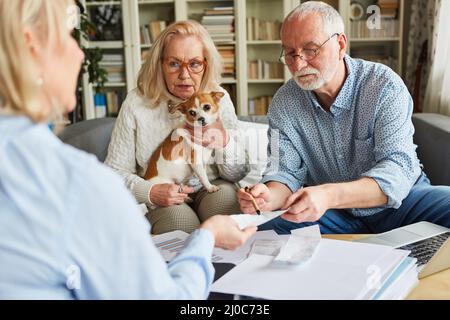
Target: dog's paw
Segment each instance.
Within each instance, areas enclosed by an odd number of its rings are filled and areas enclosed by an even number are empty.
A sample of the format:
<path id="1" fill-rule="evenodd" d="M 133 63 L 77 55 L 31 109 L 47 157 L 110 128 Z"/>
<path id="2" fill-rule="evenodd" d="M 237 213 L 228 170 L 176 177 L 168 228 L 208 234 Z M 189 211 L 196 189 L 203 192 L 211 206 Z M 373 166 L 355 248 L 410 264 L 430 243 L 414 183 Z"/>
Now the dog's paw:
<path id="1" fill-rule="evenodd" d="M 219 191 L 221 189 L 217 186 L 213 185 L 209 187 L 208 186 L 207 191 L 210 193 L 214 193 Z"/>
<path id="2" fill-rule="evenodd" d="M 185 203 L 193 203 L 194 202 L 192 198 L 191 197 L 187 197 L 185 200 Z"/>

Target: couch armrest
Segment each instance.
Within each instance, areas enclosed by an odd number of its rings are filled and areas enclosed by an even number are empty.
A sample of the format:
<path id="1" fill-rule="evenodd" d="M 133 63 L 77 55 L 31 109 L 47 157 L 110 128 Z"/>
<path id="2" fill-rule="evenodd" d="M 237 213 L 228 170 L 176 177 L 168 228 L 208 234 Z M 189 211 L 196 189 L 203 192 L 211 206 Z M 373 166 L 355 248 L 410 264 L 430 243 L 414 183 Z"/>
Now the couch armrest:
<path id="1" fill-rule="evenodd" d="M 58 136 L 62 141 L 74 147 L 92 154 L 96 155 L 98 159 L 102 162 L 105 160 L 115 122 L 116 118 L 104 118 L 100 119 L 96 119 L 84 121 L 69 126 Z"/>
<path id="2" fill-rule="evenodd" d="M 434 185 L 446 185 L 450 186 L 450 117 L 437 114 L 414 114 L 412 118 L 416 131 L 413 139 L 418 146 L 417 152 L 420 160 L 424 166 L 424 170 Z"/>

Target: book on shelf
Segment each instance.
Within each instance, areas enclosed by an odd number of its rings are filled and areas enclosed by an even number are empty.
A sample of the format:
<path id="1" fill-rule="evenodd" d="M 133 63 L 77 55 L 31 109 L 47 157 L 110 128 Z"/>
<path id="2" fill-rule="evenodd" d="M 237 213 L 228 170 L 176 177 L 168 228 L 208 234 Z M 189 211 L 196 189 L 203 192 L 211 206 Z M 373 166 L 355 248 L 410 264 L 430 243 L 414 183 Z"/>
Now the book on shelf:
<path id="1" fill-rule="evenodd" d="M 248 61 L 248 79 L 280 79 L 284 78 L 284 74 L 283 65 L 278 62 L 273 62 L 265 61 L 261 59 L 256 60 Z"/>
<path id="2" fill-rule="evenodd" d="M 150 21 L 148 25 L 148 27 L 150 34 L 150 44 L 154 42 L 164 29 L 166 29 L 167 25 L 167 22 L 162 20 L 157 20 L 159 21 Z"/>
<path id="3" fill-rule="evenodd" d="M 102 60 L 99 64 L 107 73 L 107 82 L 112 83 L 121 83 L 125 82 L 125 68 L 124 55 L 120 53 L 116 54 L 104 54 Z"/>
<path id="4" fill-rule="evenodd" d="M 152 43 L 150 33 L 148 27 L 145 25 L 141 26 L 140 27 L 140 34 L 141 44 L 146 45 L 151 45 Z"/>
<path id="5" fill-rule="evenodd" d="M 120 90 L 115 90 L 111 91 L 107 91 L 106 93 L 95 93 L 94 98 L 95 112 L 96 118 L 103 118 L 107 116 L 114 117 L 118 116 L 119 110 L 120 112 L 120 107 L 123 101 L 125 96 L 125 92 Z"/>
<path id="6" fill-rule="evenodd" d="M 234 20 L 235 20 L 233 7 L 216 7 L 210 8 L 204 10 L 202 15 L 200 19 L 201 24 L 203 25 L 210 35 L 213 41 L 217 43 L 229 42 L 233 42 L 235 39 Z"/>
<path id="7" fill-rule="evenodd" d="M 233 15 L 234 17 L 234 8 L 233 6 L 230 6 L 226 7 L 220 7 L 208 8 L 204 10 L 204 14 L 207 15 Z"/>
<path id="8" fill-rule="evenodd" d="M 255 17 L 247 17 L 246 23 L 247 23 L 247 41 L 263 40 L 267 41 L 280 40 L 281 22 L 277 21 L 262 20 Z"/>
<path id="9" fill-rule="evenodd" d="M 369 29 L 365 20 L 350 21 L 350 33 L 352 37 L 356 39 L 363 38 L 370 38 L 374 39 L 381 38 L 389 38 L 398 37 L 400 32 L 399 20 L 395 19 L 386 19 L 382 18 L 381 21 L 381 29 Z"/>
<path id="10" fill-rule="evenodd" d="M 229 77 L 234 78 L 236 74 L 235 69 L 235 46 L 233 45 L 218 45 L 217 48 L 222 58 L 223 67 L 223 71 L 222 76 L 225 77 Z"/>
<path id="11" fill-rule="evenodd" d="M 98 93 L 94 95 L 95 114 L 96 118 L 102 118 L 106 117 L 107 113 L 107 108 L 106 97 L 104 94 Z"/>
<path id="12" fill-rule="evenodd" d="M 266 115 L 268 111 L 269 107 L 272 102 L 273 96 L 259 96 L 261 97 L 250 98 L 248 104 L 248 111 L 249 115 Z"/>
<path id="13" fill-rule="evenodd" d="M 398 70 L 399 65 L 398 62 L 398 58 L 394 56 L 390 50 L 389 46 L 377 45 L 379 46 L 364 46 L 352 47 L 351 52 L 352 57 L 357 58 L 363 59 L 369 61 L 385 64 L 389 67 L 394 70 Z"/>

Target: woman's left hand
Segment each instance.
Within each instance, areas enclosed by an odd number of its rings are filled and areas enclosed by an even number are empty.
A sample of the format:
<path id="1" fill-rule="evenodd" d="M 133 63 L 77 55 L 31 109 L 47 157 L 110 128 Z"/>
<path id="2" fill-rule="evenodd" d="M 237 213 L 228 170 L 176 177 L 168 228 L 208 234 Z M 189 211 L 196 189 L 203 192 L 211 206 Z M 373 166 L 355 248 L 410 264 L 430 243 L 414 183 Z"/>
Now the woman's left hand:
<path id="1" fill-rule="evenodd" d="M 186 128 L 190 134 L 194 143 L 199 144 L 206 148 L 213 149 L 222 149 L 228 144 L 229 140 L 229 136 L 220 119 L 217 120 L 217 121 L 207 126 L 194 128 L 190 127 Z"/>

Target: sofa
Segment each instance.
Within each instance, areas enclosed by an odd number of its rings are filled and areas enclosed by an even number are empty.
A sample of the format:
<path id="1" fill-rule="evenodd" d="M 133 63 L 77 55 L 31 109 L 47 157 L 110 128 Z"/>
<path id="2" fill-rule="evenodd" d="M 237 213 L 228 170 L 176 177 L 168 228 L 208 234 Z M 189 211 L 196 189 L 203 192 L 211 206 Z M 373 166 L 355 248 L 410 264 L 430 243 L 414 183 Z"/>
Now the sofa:
<path id="1" fill-rule="evenodd" d="M 436 114 L 413 114 L 413 122 L 416 130 L 414 136 L 415 143 L 419 146 L 417 150 L 419 158 L 424 166 L 424 170 L 434 185 L 450 185 L 450 117 Z M 62 141 L 87 152 L 96 155 L 99 160 L 103 162 L 105 160 L 112 130 L 115 122 L 115 118 L 105 118 L 85 121 L 69 126 L 59 136 Z M 262 116 L 249 116 L 247 117 L 239 117 L 242 132 L 243 132 L 245 144 L 248 147 L 251 165 L 252 169 L 248 176 L 241 181 L 241 185 L 253 184 L 259 180 L 264 169 L 267 161 L 266 151 L 268 142 L 266 134 L 268 126 L 266 117 Z"/>

